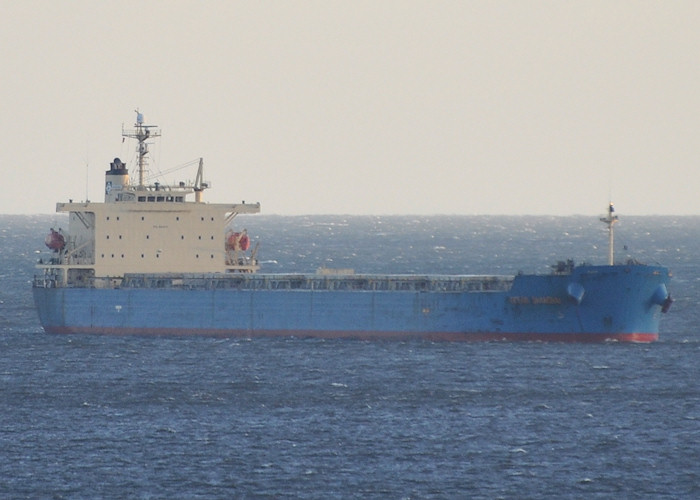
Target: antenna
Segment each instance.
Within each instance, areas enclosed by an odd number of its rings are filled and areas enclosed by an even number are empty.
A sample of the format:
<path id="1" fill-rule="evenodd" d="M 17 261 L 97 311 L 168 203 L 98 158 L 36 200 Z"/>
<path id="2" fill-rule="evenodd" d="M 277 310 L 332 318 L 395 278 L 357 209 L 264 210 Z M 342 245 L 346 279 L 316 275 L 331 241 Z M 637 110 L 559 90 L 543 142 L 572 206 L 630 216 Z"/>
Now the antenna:
<path id="1" fill-rule="evenodd" d="M 609 237 L 608 260 L 609 265 L 614 265 L 614 230 L 613 226 L 619 219 L 617 215 L 613 215 L 615 210 L 612 202 L 610 202 L 608 208 L 608 212 L 606 217 L 601 217 L 599 221 L 606 223 L 608 226 Z"/>
<path id="2" fill-rule="evenodd" d="M 134 130 L 122 130 L 122 136 L 137 139 L 138 141 L 138 162 L 139 180 L 138 189 L 144 189 L 144 174 L 146 163 L 146 156 L 148 153 L 148 144 L 146 140 L 152 137 L 160 137 L 160 131 L 154 129 L 158 126 L 152 125 L 145 125 L 143 114 L 136 109 L 137 118 Z"/>

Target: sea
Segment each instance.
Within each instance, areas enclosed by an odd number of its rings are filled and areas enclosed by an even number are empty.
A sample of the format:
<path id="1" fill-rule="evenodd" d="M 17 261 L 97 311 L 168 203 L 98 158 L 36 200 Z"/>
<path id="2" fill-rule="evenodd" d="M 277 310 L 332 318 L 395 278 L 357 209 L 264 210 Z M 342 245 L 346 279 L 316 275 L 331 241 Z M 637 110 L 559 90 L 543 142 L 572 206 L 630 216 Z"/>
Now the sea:
<path id="1" fill-rule="evenodd" d="M 700 498 L 700 216 L 623 216 L 616 226 L 616 259 L 667 265 L 674 274 L 669 290 L 676 301 L 662 320 L 659 342 L 648 344 L 620 343 L 586 344 L 527 342 L 450 343 L 446 342 L 283 339 L 150 338 L 44 334 L 30 296 L 35 263 L 49 254 L 43 241 L 50 228 L 68 225 L 60 215 L 1 215 L 0 228 L 0 498 L 15 499 L 337 499 L 483 499 Z M 356 272 L 462 274 L 547 273 L 555 262 L 571 258 L 580 263 L 607 262 L 607 226 L 590 216 L 268 216 L 240 216 L 235 220 L 256 242 L 265 272 L 313 272 L 320 267 L 353 268 Z"/>

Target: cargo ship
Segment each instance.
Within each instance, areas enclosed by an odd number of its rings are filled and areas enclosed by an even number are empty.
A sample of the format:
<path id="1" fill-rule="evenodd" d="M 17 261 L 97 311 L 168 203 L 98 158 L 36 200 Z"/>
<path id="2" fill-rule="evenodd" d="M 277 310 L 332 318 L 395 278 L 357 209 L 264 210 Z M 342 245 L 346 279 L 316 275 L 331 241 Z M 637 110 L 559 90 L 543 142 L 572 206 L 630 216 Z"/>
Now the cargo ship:
<path id="1" fill-rule="evenodd" d="M 234 227 L 236 215 L 259 213 L 260 203 L 204 203 L 202 192 L 210 186 L 203 178 L 203 162 L 200 158 L 194 181 L 168 185 L 150 181 L 146 177 L 150 141 L 161 135 L 158 127 L 146 124 L 139 110 L 133 129 L 122 129 L 122 137 L 136 140 L 138 181 L 132 182 L 127 165 L 115 157 L 105 175 L 104 202 L 58 202 L 56 211 L 68 214 L 68 231 L 51 229 L 45 240 L 52 256 L 39 262 L 32 291 L 43 330 L 57 334 L 90 334 L 249 337 L 289 336 L 301 338 L 422 339 L 441 341 L 557 341 L 594 342 L 615 341 L 648 342 L 658 340 L 660 319 L 673 302 L 667 288 L 671 274 L 664 266 L 614 262 L 614 226 L 618 219 L 611 203 L 602 221 L 608 226 L 609 250 L 607 265 L 576 265 L 571 261 L 557 262 L 549 274 L 485 275 L 428 275 L 364 274 L 349 270 L 321 269 L 315 273 L 270 274 L 259 271 L 258 250 L 245 230 Z"/>

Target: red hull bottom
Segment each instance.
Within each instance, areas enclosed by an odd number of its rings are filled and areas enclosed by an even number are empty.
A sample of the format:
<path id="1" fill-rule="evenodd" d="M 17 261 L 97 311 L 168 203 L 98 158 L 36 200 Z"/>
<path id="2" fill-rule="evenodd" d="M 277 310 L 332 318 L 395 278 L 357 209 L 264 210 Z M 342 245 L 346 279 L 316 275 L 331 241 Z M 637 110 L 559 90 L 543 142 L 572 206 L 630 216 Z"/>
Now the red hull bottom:
<path id="1" fill-rule="evenodd" d="M 45 327 L 45 332 L 53 334 L 80 334 L 189 337 L 194 336 L 228 338 L 290 337 L 297 338 L 345 339 L 374 340 L 403 340 L 420 339 L 432 341 L 452 341 L 473 342 L 496 341 L 563 342 L 593 343 L 610 342 L 623 342 L 646 343 L 658 341 L 658 333 L 516 333 L 490 332 L 385 332 L 351 331 L 307 331 L 273 330 L 191 330 L 167 328 L 152 328 L 140 329 L 107 327 L 103 328 L 87 327 Z"/>

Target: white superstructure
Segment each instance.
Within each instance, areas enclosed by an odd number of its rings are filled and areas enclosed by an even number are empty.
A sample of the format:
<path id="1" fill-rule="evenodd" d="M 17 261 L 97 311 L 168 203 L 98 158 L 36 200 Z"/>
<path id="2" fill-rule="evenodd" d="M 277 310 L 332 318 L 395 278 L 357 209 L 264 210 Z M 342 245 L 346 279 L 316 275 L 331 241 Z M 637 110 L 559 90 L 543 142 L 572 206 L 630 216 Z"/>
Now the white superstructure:
<path id="1" fill-rule="evenodd" d="M 144 175 L 148 147 L 147 140 L 161 134 L 144 124 L 142 115 L 138 112 L 134 131 L 123 131 L 123 136 L 138 139 L 138 184 L 132 185 L 126 164 L 115 158 L 105 176 L 105 202 L 81 202 L 57 203 L 56 211 L 69 213 L 68 232 L 51 233 L 62 242 L 53 246 L 58 255 L 49 262 L 40 264 L 49 278 L 58 286 L 115 286 L 127 273 L 204 273 L 253 272 L 257 270 L 256 249 L 246 253 L 247 245 L 238 244 L 240 233 L 234 233 L 230 226 L 233 218 L 240 213 L 252 214 L 260 211 L 260 203 L 212 204 L 202 202 L 202 191 L 209 186 L 203 180 L 203 163 L 200 159 L 195 183 L 180 182 L 176 185 L 145 184 Z"/>

